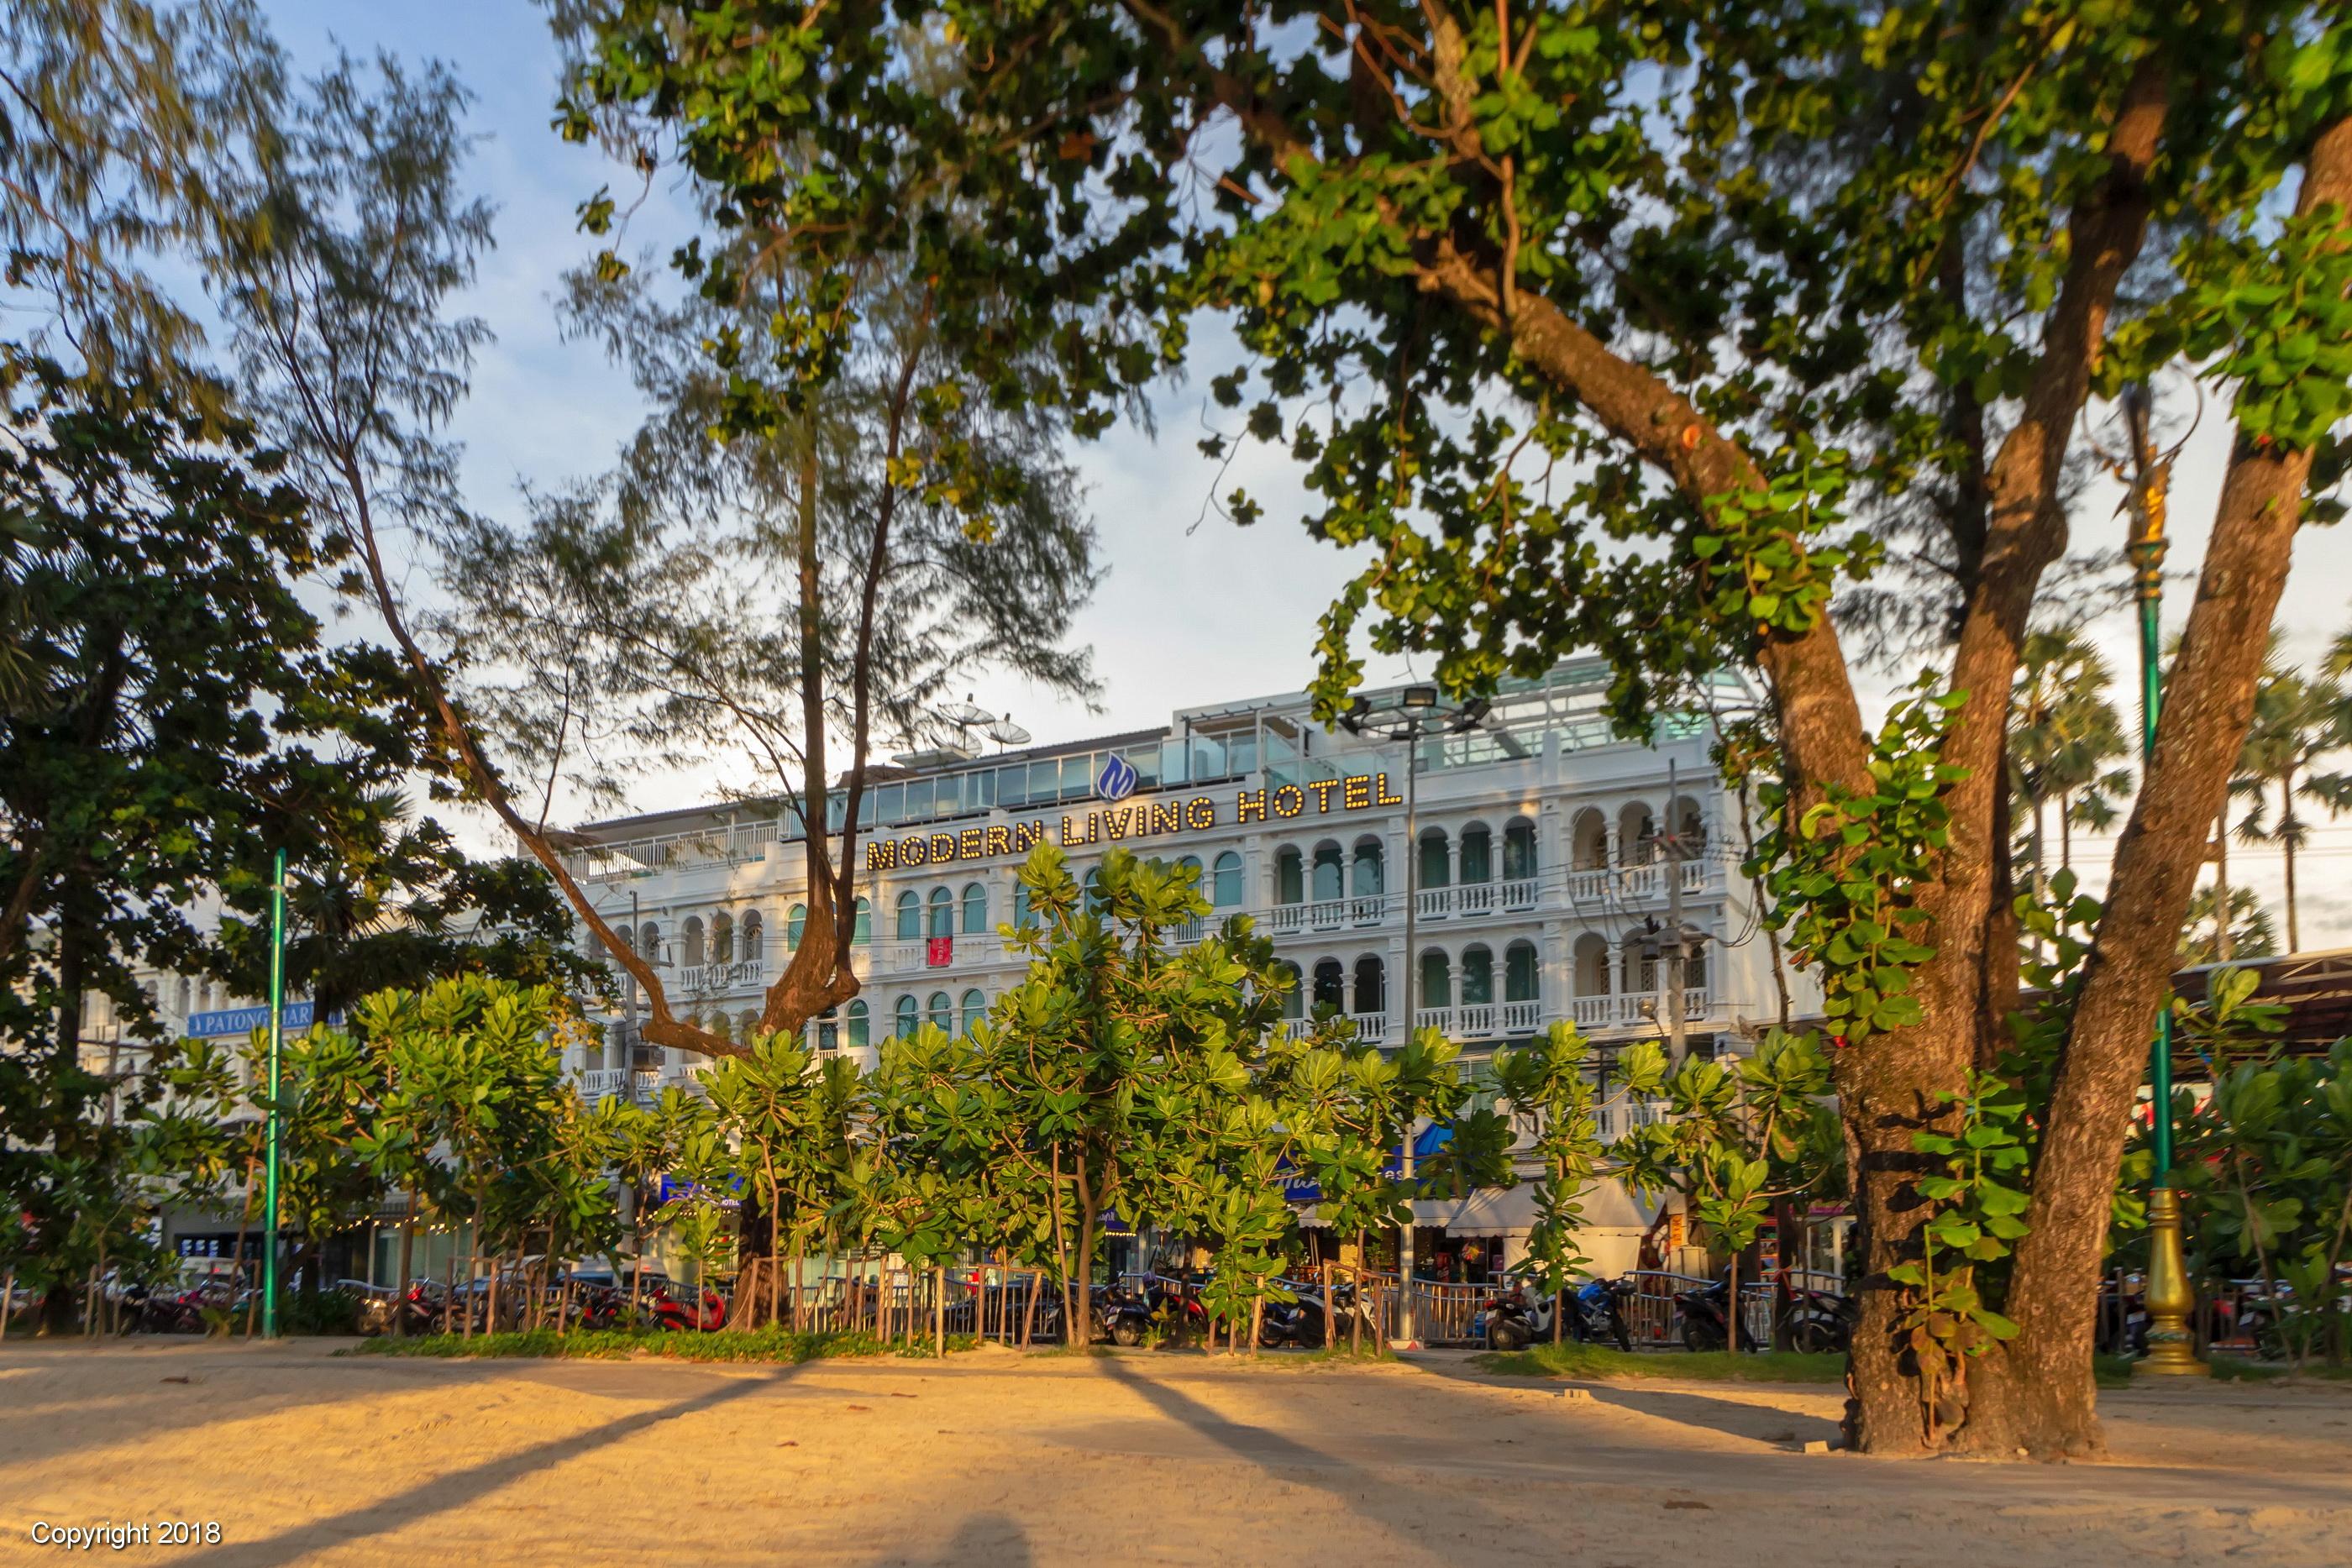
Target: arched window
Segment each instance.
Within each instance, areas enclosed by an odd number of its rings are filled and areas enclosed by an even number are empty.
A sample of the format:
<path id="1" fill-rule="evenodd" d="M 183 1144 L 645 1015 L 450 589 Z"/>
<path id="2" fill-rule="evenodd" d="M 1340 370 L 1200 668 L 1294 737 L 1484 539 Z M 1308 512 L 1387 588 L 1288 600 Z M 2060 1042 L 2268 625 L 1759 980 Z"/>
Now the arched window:
<path id="1" fill-rule="evenodd" d="M 684 950 L 683 966 L 688 968 L 700 967 L 706 962 L 703 922 L 698 915 L 687 918 L 683 927 Z"/>
<path id="2" fill-rule="evenodd" d="M 1027 884 L 1016 881 L 1013 891 L 1012 923 L 1016 929 L 1034 928 L 1039 924 L 1033 916 Z"/>
<path id="3" fill-rule="evenodd" d="M 1451 883 L 1452 874 L 1446 835 L 1443 830 L 1432 829 L 1423 832 L 1420 844 L 1420 883 L 1424 888 L 1447 886 Z"/>
<path id="4" fill-rule="evenodd" d="M 899 941 L 916 941 L 923 937 L 921 896 L 911 889 L 901 893 L 896 903 L 896 935 Z"/>
<path id="5" fill-rule="evenodd" d="M 728 1015 L 722 1010 L 710 1022 L 710 1030 L 721 1040 L 732 1042 L 735 1039 L 732 1023 Z"/>
<path id="6" fill-rule="evenodd" d="M 1539 973 L 1537 950 L 1531 942 L 1517 941 L 1509 945 L 1506 952 L 1504 999 L 1508 1002 L 1528 1002 L 1539 1000 Z"/>
<path id="7" fill-rule="evenodd" d="M 987 890 L 983 884 L 976 882 L 967 885 L 961 894 L 961 933 L 968 936 L 985 934 L 990 928 Z"/>
<path id="8" fill-rule="evenodd" d="M 1353 851 L 1351 886 L 1352 894 L 1359 898 L 1381 895 L 1384 891 L 1384 871 L 1383 846 L 1378 838 L 1365 837 L 1358 841 Z"/>
<path id="9" fill-rule="evenodd" d="M 1219 854 L 1213 863 L 1211 895 L 1212 904 L 1218 908 L 1234 907 L 1242 904 L 1243 883 L 1242 858 L 1237 852 L 1226 852 Z"/>
<path id="10" fill-rule="evenodd" d="M 760 1014 L 754 1010 L 745 1009 L 739 1016 L 739 1040 L 748 1045 L 756 1038 L 759 1031 Z"/>
<path id="11" fill-rule="evenodd" d="M 977 988 L 969 988 L 962 993 L 960 1005 L 961 1017 L 960 1021 L 961 1032 L 968 1037 L 985 1014 L 987 1002 L 984 993 Z"/>
<path id="12" fill-rule="evenodd" d="M 869 944 L 872 939 L 872 904 L 868 898 L 861 895 L 856 901 L 854 908 L 854 925 L 853 942 L 861 945 Z"/>
<path id="13" fill-rule="evenodd" d="M 1328 841 L 1316 846 L 1313 860 L 1311 890 L 1313 901 L 1320 903 L 1338 900 L 1344 895 L 1342 852 L 1338 843 Z"/>
<path id="14" fill-rule="evenodd" d="M 1600 935 L 1588 932 L 1578 938 L 1574 949 L 1574 993 L 1580 997 L 1603 997 L 1610 993 L 1608 944 Z"/>
<path id="15" fill-rule="evenodd" d="M 894 1033 L 900 1039 L 910 1038 L 918 1030 L 919 1019 L 919 1009 L 916 998 L 909 994 L 898 997 L 894 1009 Z"/>
<path id="16" fill-rule="evenodd" d="M 1587 807 L 1576 815 L 1570 829 L 1571 842 L 1570 858 L 1572 869 L 1583 872 L 1606 869 L 1608 852 L 1606 818 L 1600 810 Z"/>
<path id="17" fill-rule="evenodd" d="M 1285 846 L 1277 852 L 1276 865 L 1276 897 L 1277 904 L 1285 905 L 1297 904 L 1306 901 L 1302 853 L 1294 846 Z"/>
<path id="18" fill-rule="evenodd" d="M 1296 965 L 1284 961 L 1276 964 L 1275 972 L 1286 981 L 1282 1000 L 1282 1016 L 1288 1020 L 1303 1018 L 1305 1009 L 1300 972 Z"/>
<path id="19" fill-rule="evenodd" d="M 1465 884 L 1482 883 L 1493 880 L 1492 833 L 1485 824 L 1472 824 L 1464 831 L 1460 841 L 1460 881 Z"/>
<path id="20" fill-rule="evenodd" d="M 733 919 L 724 912 L 714 915 L 710 931 L 711 961 L 719 964 L 731 964 L 734 960 L 735 937 Z"/>
<path id="21" fill-rule="evenodd" d="M 934 888 L 929 895 L 928 936 L 934 938 L 948 937 L 954 934 L 954 896 L 947 887 Z"/>
<path id="22" fill-rule="evenodd" d="M 1697 942 L 1685 956 L 1684 963 L 1685 985 L 1690 988 L 1704 988 L 1708 985 L 1706 944 Z"/>
<path id="23" fill-rule="evenodd" d="M 746 912 L 741 923 L 740 941 L 742 959 L 758 964 L 763 957 L 763 918 L 757 910 Z"/>
<path id="24" fill-rule="evenodd" d="M 806 925 L 807 912 L 804 904 L 795 904 L 789 908 L 787 915 L 787 943 L 789 951 L 796 951 L 801 943 Z"/>
<path id="25" fill-rule="evenodd" d="M 852 999 L 846 1007 L 847 1043 L 853 1049 L 865 1049 L 869 1044 L 869 1017 L 867 1005 L 863 999 Z"/>
<path id="26" fill-rule="evenodd" d="M 1369 955 L 1359 958 L 1355 966 L 1351 1012 L 1359 1016 L 1384 1014 L 1388 1005 L 1386 995 L 1384 965 L 1381 956 Z"/>
<path id="27" fill-rule="evenodd" d="M 1324 958 L 1317 962 L 1313 974 L 1312 1002 L 1318 1008 L 1328 1006 L 1337 1009 L 1344 1007 L 1345 970 L 1341 961 L 1336 958 Z"/>
<path id="28" fill-rule="evenodd" d="M 1462 1001 L 1466 1005 L 1487 1004 L 1494 1000 L 1494 966 L 1491 951 L 1483 945 L 1475 945 L 1464 950 L 1461 960 L 1461 981 Z"/>
<path id="29" fill-rule="evenodd" d="M 1419 1006 L 1425 1008 L 1444 1008 L 1452 1006 L 1452 981 L 1446 955 L 1440 950 L 1429 949 L 1423 953 L 1420 962 Z"/>
<path id="30" fill-rule="evenodd" d="M 175 990 L 176 1010 L 184 1019 L 191 1011 L 193 988 L 190 980 L 184 977 L 177 979 Z"/>
<path id="31" fill-rule="evenodd" d="M 636 951 L 650 964 L 658 965 L 662 959 L 662 951 L 657 924 L 652 922 L 645 922 L 640 931 Z"/>
<path id="32" fill-rule="evenodd" d="M 1655 852 L 1655 826 L 1650 809 L 1644 802 L 1631 802 L 1622 809 L 1619 817 L 1619 861 L 1622 865 L 1639 865 L 1651 863 Z"/>
<path id="33" fill-rule="evenodd" d="M 952 999 L 948 992 L 941 990 L 933 993 L 929 998 L 927 1010 L 929 1021 L 944 1032 L 952 1033 L 956 1026 Z"/>
<path id="34" fill-rule="evenodd" d="M 1534 824 L 1521 818 L 1507 824 L 1505 831 L 1503 855 L 1503 875 L 1506 880 L 1519 881 L 1534 878 L 1538 873 L 1537 843 Z"/>
<path id="35" fill-rule="evenodd" d="M 837 1050 L 839 1043 L 839 1012 L 837 1009 L 824 1013 L 813 1022 L 810 1043 L 813 1050 L 821 1054 L 828 1054 Z"/>

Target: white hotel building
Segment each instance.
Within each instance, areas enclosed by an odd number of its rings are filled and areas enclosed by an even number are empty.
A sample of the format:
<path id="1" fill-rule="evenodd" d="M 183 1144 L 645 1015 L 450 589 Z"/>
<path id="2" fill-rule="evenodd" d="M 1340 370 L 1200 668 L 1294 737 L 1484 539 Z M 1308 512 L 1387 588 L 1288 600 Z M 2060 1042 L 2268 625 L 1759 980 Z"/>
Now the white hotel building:
<path id="1" fill-rule="evenodd" d="M 874 1059 L 880 1040 L 923 1019 L 962 1028 L 1024 973 L 997 928 L 1016 918 L 1016 869 L 1037 836 L 1063 844 L 1079 875 L 1111 844 L 1196 865 L 1217 919 L 1248 912 L 1301 977 L 1298 1007 L 1337 1003 L 1375 1043 L 1402 1039 L 1405 966 L 1414 966 L 1413 1022 L 1462 1042 L 1465 1075 L 1476 1082 L 1496 1048 L 1570 1019 L 1602 1048 L 1661 1035 L 1666 1019 L 1657 937 L 1676 902 L 1697 946 L 1686 967 L 1684 1009 L 1692 1051 L 1735 1050 L 1779 1019 L 1818 1010 L 1807 978 L 1789 972 L 1786 1002 L 1740 862 L 1744 843 L 1738 797 L 1716 775 L 1706 717 L 1664 720 L 1646 743 L 1619 738 L 1601 709 L 1606 670 L 1580 660 L 1506 689 L 1476 728 L 1418 743 L 1417 842 L 1408 841 L 1405 747 L 1319 727 L 1302 694 L 1185 709 L 1161 727 L 982 757 L 950 748 L 898 758 L 871 786 L 856 852 L 862 874 L 854 959 L 863 993 L 811 1031 L 816 1048 Z M 588 824 L 575 867 L 605 917 L 658 962 L 673 1009 L 738 1034 L 751 1023 L 798 933 L 805 887 L 800 849 L 773 810 L 733 802 Z M 697 1059 L 636 1042 L 628 996 L 599 1059 L 574 1062 L 590 1095 L 689 1084 Z M 1621 1198 L 1592 1212 L 1595 1264 L 1625 1268 L 1646 1216 Z M 1507 1201 L 1425 1206 L 1424 1224 L 1506 1238 L 1526 1223 Z M 1099 785 L 1116 758 L 1134 769 L 1133 792 L 1109 802 Z M 1419 869 L 1408 948 L 1408 856 Z M 1727 686 L 1726 707 L 1751 700 Z"/>

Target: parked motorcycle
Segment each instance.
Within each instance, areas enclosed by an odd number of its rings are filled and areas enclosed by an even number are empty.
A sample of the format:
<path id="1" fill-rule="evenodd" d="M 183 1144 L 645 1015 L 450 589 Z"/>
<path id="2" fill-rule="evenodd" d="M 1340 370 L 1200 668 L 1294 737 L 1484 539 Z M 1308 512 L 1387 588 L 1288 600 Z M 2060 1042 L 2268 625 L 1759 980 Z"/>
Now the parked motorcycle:
<path id="1" fill-rule="evenodd" d="M 1630 1352 L 1633 1346 L 1622 1302 L 1635 1293 L 1635 1284 L 1630 1280 L 1607 1281 L 1596 1278 L 1587 1281 L 1569 1297 L 1570 1312 L 1564 1326 L 1569 1333 L 1580 1342 L 1599 1343 L 1612 1340 L 1621 1351 Z"/>
<path id="2" fill-rule="evenodd" d="M 2145 1355 L 2147 1350 L 2150 1316 L 2147 1309 L 2144 1280 L 2131 1275 L 2119 1289 L 2112 1278 L 2103 1283 L 2097 1313 L 2096 1349 L 2102 1354 L 2112 1355 Z"/>
<path id="3" fill-rule="evenodd" d="M 1680 1292 L 1675 1297 L 1681 1315 L 1681 1336 L 1685 1348 L 1693 1352 L 1721 1351 L 1729 1342 L 1729 1287 L 1727 1279 Z M 1738 1332 L 1738 1349 L 1756 1349 L 1753 1337 L 1743 1323 Z"/>
<path id="4" fill-rule="evenodd" d="M 1845 1354 L 1851 1346 L 1858 1309 L 1851 1300 L 1826 1291 L 1801 1290 L 1794 1291 L 1780 1320 L 1791 1350 L 1808 1354 Z"/>
<path id="5" fill-rule="evenodd" d="M 647 1285 L 644 1302 L 659 1328 L 676 1331 L 713 1332 L 725 1326 L 729 1309 L 727 1300 L 707 1287 L 692 1292 L 692 1300 L 677 1291 L 666 1281 L 657 1285 Z"/>
<path id="6" fill-rule="evenodd" d="M 1530 1294 L 1523 1281 L 1515 1280 L 1504 1290 L 1483 1304 L 1480 1316 L 1485 1340 L 1491 1351 L 1517 1351 L 1549 1335 L 1553 1306 L 1549 1299 Z"/>

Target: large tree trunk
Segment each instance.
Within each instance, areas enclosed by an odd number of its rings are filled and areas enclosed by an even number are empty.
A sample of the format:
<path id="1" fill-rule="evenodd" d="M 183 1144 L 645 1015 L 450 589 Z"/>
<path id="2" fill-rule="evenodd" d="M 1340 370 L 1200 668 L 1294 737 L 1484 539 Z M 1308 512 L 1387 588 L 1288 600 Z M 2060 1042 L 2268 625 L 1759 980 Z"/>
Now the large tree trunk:
<path id="1" fill-rule="evenodd" d="M 2270 626 L 2284 581 L 2314 455 L 2241 437 L 2225 477 L 2194 603 L 2173 667 L 2152 758 L 2116 855 L 2110 893 L 2056 1076 L 2007 1304 L 2021 1331 L 2015 1341 L 1987 1354 L 1973 1375 L 1964 1447 L 1978 1452 L 2052 1458 L 2102 1451 L 2091 1371 L 2099 1267 L 2111 1200 L 2157 1010 L 2167 1000 L 2176 937 L 2200 867 L 2204 833 L 2219 810 L 2252 717 L 2264 643 L 2245 629 Z M 2324 204 L 2352 204 L 2352 120 L 2326 127 L 2307 162 L 2298 212 Z"/>

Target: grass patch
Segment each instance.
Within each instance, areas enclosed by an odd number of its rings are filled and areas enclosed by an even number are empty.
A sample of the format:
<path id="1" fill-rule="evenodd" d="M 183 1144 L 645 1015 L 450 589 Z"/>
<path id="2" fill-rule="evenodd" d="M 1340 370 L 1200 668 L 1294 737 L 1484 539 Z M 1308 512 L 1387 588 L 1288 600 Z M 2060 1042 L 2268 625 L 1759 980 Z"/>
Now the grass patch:
<path id="1" fill-rule="evenodd" d="M 2271 1382 L 2284 1380 L 2295 1375 L 2290 1367 L 2283 1364 L 2261 1362 L 2230 1355 L 2209 1354 L 2208 1364 L 2214 1380 L 2229 1382 Z M 2352 1381 L 2352 1365 L 2332 1365 L 2320 1362 L 2306 1366 L 2298 1376 L 2303 1379 L 2339 1383 Z"/>
<path id="2" fill-rule="evenodd" d="M 1558 1344 L 1543 1343 L 1516 1352 L 1489 1352 L 1472 1357 L 1474 1364 L 1486 1370 L 1510 1375 L 1593 1378 L 1654 1378 L 1775 1383 L 1843 1383 L 1847 1363 L 1844 1354 L 1772 1352 L 1627 1353 L 1607 1346 L 1570 1342 Z"/>
<path id="3" fill-rule="evenodd" d="M 931 1343 L 928 1337 L 916 1345 L 881 1340 L 863 1333 L 800 1333 L 765 1326 L 754 1330 L 706 1333 L 674 1331 L 576 1330 L 560 1336 L 552 1329 L 475 1334 L 469 1339 L 452 1333 L 401 1338 L 381 1337 L 365 1340 L 356 1349 L 356 1354 L 448 1358 L 528 1358 L 624 1359 L 641 1354 L 697 1362 L 751 1362 L 795 1364 L 821 1358 L 873 1357 L 894 1354 L 909 1358 L 929 1358 Z M 947 1343 L 950 1353 L 971 1349 L 974 1342 L 970 1335 L 950 1335 Z"/>

